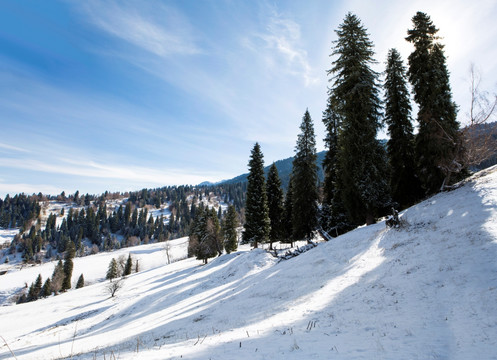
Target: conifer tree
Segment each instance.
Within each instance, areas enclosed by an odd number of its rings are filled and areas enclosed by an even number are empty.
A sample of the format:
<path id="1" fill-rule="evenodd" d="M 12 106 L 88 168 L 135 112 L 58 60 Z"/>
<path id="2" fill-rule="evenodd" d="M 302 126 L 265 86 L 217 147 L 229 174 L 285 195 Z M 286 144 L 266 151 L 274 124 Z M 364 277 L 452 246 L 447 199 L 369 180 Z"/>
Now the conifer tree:
<path id="1" fill-rule="evenodd" d="M 31 283 L 30 287 L 29 287 L 26 301 L 30 302 L 31 301 L 35 301 L 37 298 L 36 293 L 35 295 L 34 283 Z"/>
<path id="2" fill-rule="evenodd" d="M 36 300 L 40 297 L 42 289 L 42 283 L 43 285 L 41 274 L 39 274 L 37 278 L 33 284 L 31 286 L 28 293 L 28 301 L 32 301 Z"/>
<path id="3" fill-rule="evenodd" d="M 283 236 L 283 191 L 281 185 L 281 181 L 275 163 L 273 163 L 269 170 L 267 180 L 266 190 L 268 202 L 268 211 L 271 227 L 269 237 L 270 247 L 271 251 L 273 242 L 282 240 Z"/>
<path id="4" fill-rule="evenodd" d="M 292 221 L 294 238 L 299 239 L 305 238 L 309 241 L 312 239 L 313 233 L 317 225 L 318 205 L 318 195 L 317 184 L 318 178 L 316 161 L 317 157 L 315 135 L 312 120 L 307 109 L 300 125 L 301 132 L 298 136 L 296 147 L 295 149 L 296 153 L 293 162 L 292 176 L 293 196 Z"/>
<path id="5" fill-rule="evenodd" d="M 76 286 L 76 290 L 77 289 L 84 287 L 85 283 L 83 274 L 82 273 L 78 279 Z"/>
<path id="6" fill-rule="evenodd" d="M 386 156 L 382 147 L 376 139 L 376 135 L 380 125 L 380 100 L 378 96 L 378 74 L 370 68 L 375 63 L 373 45 L 369 39 L 367 32 L 356 15 L 348 13 L 336 32 L 339 38 L 334 42 L 334 48 L 332 54 L 336 58 L 332 63 L 332 68 L 328 73 L 333 75 L 330 96 L 336 110 L 342 121 L 342 126 L 338 136 L 338 173 L 340 178 L 338 182 L 339 190 L 342 194 L 342 200 L 351 222 L 357 224 L 367 223 L 371 224 L 379 214 L 389 203 L 389 194 L 387 180 L 387 173 Z"/>
<path id="7" fill-rule="evenodd" d="M 418 174 L 425 192 L 431 194 L 443 188 L 446 183 L 450 181 L 450 174 L 455 170 L 460 170 L 461 165 L 456 161 L 460 145 L 459 125 L 456 119 L 457 108 L 452 99 L 448 72 L 443 51 L 443 45 L 437 42 L 437 29 L 427 14 L 418 11 L 412 19 L 413 29 L 408 30 L 406 40 L 414 45 L 414 50 L 409 56 L 409 64 L 408 75 L 413 88 L 414 98 L 419 106 L 418 115 L 419 130 L 416 137 L 415 150 Z"/>
<path id="8" fill-rule="evenodd" d="M 292 248 L 294 240 L 293 233 L 293 184 L 292 177 L 290 174 L 290 179 L 285 197 L 283 219 L 282 221 L 284 225 L 283 227 L 284 229 L 284 243 L 290 243 Z"/>
<path id="9" fill-rule="evenodd" d="M 75 253 L 75 248 L 74 244 L 70 239 L 66 248 L 66 252 L 63 270 L 64 272 L 64 279 L 62 283 L 62 289 L 63 291 L 67 290 L 71 288 L 71 280 L 73 268 L 73 260 Z"/>
<path id="10" fill-rule="evenodd" d="M 133 263 L 132 261 L 131 254 L 128 255 L 128 256 L 124 270 L 124 276 L 130 275 L 132 270 Z"/>
<path id="11" fill-rule="evenodd" d="M 387 59 L 385 86 L 385 120 L 388 125 L 388 130 L 390 137 L 387 144 L 387 149 L 390 167 L 390 187 L 393 201 L 397 202 L 402 209 L 414 203 L 415 200 L 420 197 L 420 185 L 415 171 L 414 142 L 413 127 L 411 123 L 410 114 L 411 108 L 406 79 L 406 71 L 399 53 L 396 49 L 391 49 L 388 54 Z"/>
<path id="12" fill-rule="evenodd" d="M 209 258 L 218 255 L 222 255 L 223 245 L 218 217 L 214 207 L 210 210 L 200 206 L 196 213 L 195 219 L 194 219 L 190 233 L 188 250 L 189 256 L 196 256 L 197 259 L 202 260 L 206 264 Z"/>
<path id="13" fill-rule="evenodd" d="M 112 280 L 118 276 L 118 266 L 117 262 L 115 258 L 112 258 L 109 264 L 108 269 L 106 275 L 106 279 Z"/>
<path id="14" fill-rule="evenodd" d="M 48 277 L 43 285 L 40 296 L 42 297 L 46 297 L 50 296 L 52 291 L 51 288 L 51 281 Z"/>
<path id="15" fill-rule="evenodd" d="M 257 142 L 251 152 L 251 157 L 248 165 L 249 169 L 248 182 L 247 186 L 245 218 L 246 219 L 245 226 L 242 237 L 245 243 L 251 243 L 256 249 L 259 243 L 263 243 L 267 242 L 270 230 L 270 222 L 268 212 L 267 197 L 265 183 L 263 155 L 260 146 Z"/>
<path id="16" fill-rule="evenodd" d="M 339 184 L 338 167 L 338 137 L 341 126 L 341 119 L 337 113 L 333 108 L 331 96 L 328 100 L 327 108 L 323 113 L 323 122 L 326 128 L 325 146 L 328 150 L 323 161 L 323 168 L 325 175 L 323 187 L 324 197 L 320 217 L 320 225 L 330 236 L 337 236 L 353 228 L 348 220 L 346 212 L 343 202 Z"/>
<path id="17" fill-rule="evenodd" d="M 238 242 L 237 229 L 239 225 L 238 216 L 235 209 L 234 205 L 229 205 L 227 213 L 225 219 L 223 223 L 224 247 L 228 254 L 237 250 Z"/>

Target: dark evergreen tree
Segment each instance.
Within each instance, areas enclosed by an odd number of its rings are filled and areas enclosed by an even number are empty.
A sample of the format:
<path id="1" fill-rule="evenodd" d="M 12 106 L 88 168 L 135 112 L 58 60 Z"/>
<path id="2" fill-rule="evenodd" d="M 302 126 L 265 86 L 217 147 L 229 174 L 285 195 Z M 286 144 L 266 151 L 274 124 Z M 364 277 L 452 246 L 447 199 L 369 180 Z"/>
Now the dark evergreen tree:
<path id="1" fill-rule="evenodd" d="M 323 161 L 323 168 L 325 175 L 323 187 L 323 202 L 320 217 L 320 224 L 323 230 L 332 236 L 337 236 L 353 228 L 348 220 L 340 189 L 338 172 L 338 137 L 342 121 L 337 113 L 333 108 L 331 96 L 328 100 L 327 108 L 323 113 L 323 122 L 326 128 L 325 146 L 328 150 Z"/>
<path id="2" fill-rule="evenodd" d="M 267 198 L 265 182 L 263 155 L 260 146 L 257 142 L 251 152 L 251 157 L 248 165 L 249 170 L 245 211 L 245 228 L 242 236 L 244 243 L 251 243 L 256 249 L 259 243 L 263 243 L 267 242 L 270 230 L 270 222 L 268 212 Z"/>
<path id="3" fill-rule="evenodd" d="M 411 205 L 421 196 L 420 190 L 420 185 L 415 171 L 414 142 L 413 127 L 411 123 L 410 114 L 411 108 L 406 78 L 406 70 L 404 66 L 400 55 L 396 49 L 391 49 L 388 54 L 387 60 L 385 84 L 385 120 L 388 125 L 388 129 L 390 137 L 387 143 L 387 149 L 390 167 L 390 187 L 393 201 L 397 202 L 401 209 Z"/>
<path id="4" fill-rule="evenodd" d="M 84 277 L 82 273 L 78 279 L 76 286 L 76 290 L 77 289 L 84 287 L 85 283 Z"/>
<path id="5" fill-rule="evenodd" d="M 132 258 L 130 253 L 128 256 L 124 270 L 124 276 L 130 275 L 132 270 L 133 263 Z"/>
<path id="6" fill-rule="evenodd" d="M 193 222 L 189 238 L 189 246 L 188 251 L 190 256 L 196 256 L 196 259 L 203 260 L 204 264 L 207 264 L 208 258 L 218 255 L 222 255 L 223 245 L 223 240 L 221 236 L 221 231 L 217 214 L 214 208 L 210 209 L 204 209 L 202 206 L 198 208 L 196 216 Z"/>
<path id="7" fill-rule="evenodd" d="M 300 126 L 301 132 L 298 136 L 296 147 L 295 149 L 296 153 L 293 162 L 292 178 L 293 194 L 293 207 L 292 211 L 293 235 L 295 239 L 300 239 L 304 238 L 310 241 L 313 236 L 313 232 L 316 228 L 317 224 L 318 208 L 318 196 L 317 183 L 318 181 L 316 159 L 316 144 L 314 130 L 312 120 L 308 111 L 306 110 Z"/>
<path id="8" fill-rule="evenodd" d="M 108 269 L 106 275 L 106 279 L 108 279 L 112 281 L 114 278 L 118 277 L 118 265 L 116 260 L 114 259 L 116 258 L 112 258 L 109 264 Z"/>
<path id="9" fill-rule="evenodd" d="M 43 285 L 40 295 L 42 297 L 47 297 L 51 295 L 52 291 L 51 281 L 48 277 Z"/>
<path id="10" fill-rule="evenodd" d="M 280 241 L 284 238 L 283 221 L 283 191 L 281 185 L 281 181 L 275 164 L 273 163 L 269 170 L 267 180 L 266 189 L 268 204 L 268 211 L 271 227 L 269 235 L 270 249 L 272 250 L 272 245 L 274 241 Z"/>
<path id="11" fill-rule="evenodd" d="M 334 43 L 332 55 L 337 58 L 332 62 L 333 67 L 328 73 L 333 75 L 330 93 L 332 103 L 342 121 L 341 130 L 338 135 L 338 168 L 339 180 L 337 184 L 342 195 L 343 202 L 351 222 L 356 224 L 373 223 L 381 211 L 390 204 L 387 180 L 386 156 L 382 147 L 376 139 L 376 135 L 380 125 L 380 101 L 378 97 L 379 88 L 377 84 L 378 74 L 369 67 L 376 62 L 373 58 L 373 45 L 359 19 L 354 14 L 348 13 L 337 31 L 338 38 Z"/>
<path id="12" fill-rule="evenodd" d="M 34 296 L 32 300 L 37 300 L 41 295 L 42 287 L 42 283 L 43 285 L 41 274 L 39 274 L 33 286 L 33 296 Z"/>
<path id="13" fill-rule="evenodd" d="M 34 283 L 31 283 L 30 287 L 29 287 L 27 296 L 26 301 L 29 302 L 37 300 L 38 297 L 37 296 L 35 292 L 34 285 Z"/>
<path id="14" fill-rule="evenodd" d="M 283 242 L 292 244 L 291 245 L 292 248 L 293 246 L 294 239 L 293 234 L 293 185 L 292 177 L 290 177 L 288 187 L 285 198 L 283 218 L 284 238 Z"/>
<path id="15" fill-rule="evenodd" d="M 75 247 L 73 242 L 69 240 L 66 249 L 66 253 L 63 268 L 64 274 L 64 278 L 62 284 L 62 289 L 63 291 L 68 290 L 71 288 L 71 280 L 73 268 L 73 260 L 75 253 Z"/>
<path id="16" fill-rule="evenodd" d="M 436 34 L 438 30 L 426 13 L 419 12 L 412 18 L 413 28 L 409 30 L 406 40 L 414 44 L 414 51 L 410 54 L 408 75 L 413 88 L 414 98 L 419 106 L 418 117 L 419 128 L 415 144 L 415 150 L 418 174 L 425 192 L 431 194 L 443 188 L 446 183 L 450 181 L 450 173 L 459 171 L 461 166 L 457 161 L 458 153 L 461 149 L 460 142 L 459 125 L 456 119 L 457 108 L 452 98 L 448 72 L 443 51 L 443 45 L 437 42 Z"/>
<path id="17" fill-rule="evenodd" d="M 238 240 L 237 229 L 239 225 L 238 216 L 235 209 L 234 205 L 230 205 L 223 223 L 223 226 L 224 246 L 225 249 L 228 254 L 237 250 L 238 244 Z"/>

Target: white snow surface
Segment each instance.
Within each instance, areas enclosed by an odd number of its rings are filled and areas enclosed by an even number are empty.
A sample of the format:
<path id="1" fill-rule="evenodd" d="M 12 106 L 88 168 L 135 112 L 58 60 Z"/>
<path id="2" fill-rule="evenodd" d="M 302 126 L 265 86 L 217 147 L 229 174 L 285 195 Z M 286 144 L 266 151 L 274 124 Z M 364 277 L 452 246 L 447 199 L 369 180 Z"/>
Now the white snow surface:
<path id="1" fill-rule="evenodd" d="M 152 244 L 124 250 L 142 252 L 142 271 L 125 278 L 123 287 L 113 299 L 104 289 L 109 281 L 99 281 L 104 275 L 110 258 L 104 253 L 75 260 L 74 281 L 81 272 L 93 275 L 94 284 L 56 296 L 25 304 L 0 307 L 0 357 L 26 359 L 327 359 L 497 359 L 497 167 L 473 177 L 458 189 L 439 194 L 403 212 L 400 217 L 408 223 L 400 229 L 386 228 L 384 222 L 357 229 L 289 260 L 279 261 L 264 250 L 242 247 L 240 251 L 214 259 L 204 266 L 194 258 L 163 265 L 152 259 L 150 264 L 144 254 L 157 252 Z M 0 275 L 0 291 L 5 292 L 19 285 L 25 273 L 31 283 L 45 265 Z M 53 265 L 41 274 L 45 279 L 51 272 Z"/>

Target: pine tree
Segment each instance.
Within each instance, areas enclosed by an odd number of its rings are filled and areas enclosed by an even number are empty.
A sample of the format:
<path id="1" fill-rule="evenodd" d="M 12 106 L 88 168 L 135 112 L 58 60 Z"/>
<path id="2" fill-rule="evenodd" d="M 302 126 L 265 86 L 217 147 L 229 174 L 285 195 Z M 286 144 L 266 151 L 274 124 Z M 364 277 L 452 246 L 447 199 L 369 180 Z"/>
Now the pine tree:
<path id="1" fill-rule="evenodd" d="M 290 178 L 285 198 L 284 207 L 283 219 L 282 221 L 284 225 L 284 238 L 283 242 L 292 244 L 291 245 L 292 248 L 294 240 L 293 233 L 293 184 L 292 177 L 290 174 Z"/>
<path id="2" fill-rule="evenodd" d="M 82 273 L 78 279 L 76 286 L 76 290 L 77 289 L 84 287 L 85 283 L 84 277 Z"/>
<path id="3" fill-rule="evenodd" d="M 132 261 L 131 254 L 128 255 L 128 256 L 124 270 L 124 276 L 130 275 L 132 270 L 133 263 Z"/>
<path id="4" fill-rule="evenodd" d="M 118 266 L 117 262 L 115 258 L 112 258 L 109 264 L 107 273 L 106 274 L 106 279 L 112 280 L 118 276 Z"/>
<path id="5" fill-rule="evenodd" d="M 270 222 L 268 212 L 267 197 L 265 183 L 263 155 L 260 146 L 257 142 L 251 152 L 251 157 L 248 165 L 249 169 L 248 181 L 246 198 L 245 215 L 246 220 L 242 238 L 245 243 L 251 243 L 256 249 L 259 243 L 263 243 L 267 242 L 270 230 Z"/>
<path id="6" fill-rule="evenodd" d="M 339 184 L 338 167 L 338 137 L 341 127 L 341 119 L 333 107 L 331 96 L 328 100 L 327 108 L 323 113 L 323 122 L 326 128 L 326 138 L 324 139 L 325 145 L 328 150 L 323 161 L 323 168 L 325 175 L 323 187 L 324 197 L 320 217 L 320 225 L 330 236 L 337 236 L 349 230 L 352 226 L 348 220 L 341 193 Z"/>
<path id="7" fill-rule="evenodd" d="M 279 241 L 283 239 L 283 191 L 281 185 L 281 181 L 275 163 L 273 163 L 269 170 L 267 179 L 266 190 L 268 202 L 268 213 L 271 225 L 270 235 L 269 233 L 270 249 L 272 250 L 272 245 L 274 241 Z"/>
<path id="8" fill-rule="evenodd" d="M 407 41 L 413 43 L 415 49 L 409 56 L 409 65 L 408 76 L 413 87 L 414 97 L 419 106 L 418 115 L 419 130 L 416 137 L 415 150 L 418 174 L 425 192 L 430 195 L 442 188 L 450 179 L 451 173 L 460 170 L 461 165 L 456 161 L 461 141 L 459 133 L 459 125 L 456 120 L 457 108 L 452 99 L 448 72 L 443 51 L 443 46 L 437 42 L 436 34 L 438 30 L 426 13 L 417 12 L 413 19 L 413 29 L 408 30 Z"/>
<path id="9" fill-rule="evenodd" d="M 66 248 L 66 254 L 63 268 L 64 274 L 64 279 L 62 283 L 62 289 L 63 291 L 68 290 L 71 288 L 71 280 L 73 268 L 73 260 L 75 253 L 75 248 L 74 244 L 70 239 Z"/>
<path id="10" fill-rule="evenodd" d="M 48 277 L 43 285 L 40 296 L 43 297 L 47 297 L 51 295 L 52 291 L 51 287 L 51 281 Z"/>
<path id="11" fill-rule="evenodd" d="M 28 297 L 28 301 L 32 301 L 36 300 L 41 296 L 42 288 L 42 283 L 43 285 L 41 274 L 39 274 L 37 278 L 33 284 L 31 286 L 29 290 Z"/>
<path id="12" fill-rule="evenodd" d="M 402 62 L 400 55 L 396 49 L 391 49 L 388 54 L 387 60 L 385 86 L 385 120 L 388 125 L 388 129 L 390 137 L 388 141 L 387 146 L 390 168 L 390 187 L 393 201 L 397 202 L 402 209 L 412 204 L 420 197 L 420 185 L 415 171 L 414 142 L 413 127 L 411 123 L 410 114 L 411 109 L 408 89 L 406 79 L 406 70 Z"/>
<path id="13" fill-rule="evenodd" d="M 318 204 L 318 195 L 317 184 L 318 178 L 316 161 L 317 157 L 315 135 L 312 120 L 308 111 L 306 110 L 300 126 L 301 132 L 298 136 L 296 148 L 295 149 L 296 153 L 293 162 L 292 176 L 293 196 L 293 207 L 292 212 L 293 234 L 294 238 L 299 239 L 306 238 L 309 242 L 313 236 L 313 232 L 317 226 Z"/>
<path id="14" fill-rule="evenodd" d="M 216 212 L 214 208 L 210 210 L 200 206 L 196 213 L 196 215 L 191 228 L 189 239 L 189 246 L 188 250 L 189 256 L 196 256 L 197 259 L 202 260 L 206 264 L 209 258 L 222 254 L 223 246 L 219 222 Z"/>
<path id="15" fill-rule="evenodd" d="M 332 55 L 338 57 L 332 63 L 333 67 L 328 73 L 333 74 L 332 85 L 330 92 L 331 100 L 342 121 L 341 130 L 338 135 L 338 173 L 340 178 L 337 184 L 341 193 L 344 206 L 351 222 L 356 224 L 373 223 L 376 216 L 390 203 L 387 179 L 386 156 L 382 147 L 376 139 L 376 135 L 380 125 L 380 100 L 378 96 L 378 74 L 369 67 L 375 62 L 372 42 L 370 41 L 366 30 L 355 15 L 348 13 L 337 31 L 338 38 L 334 43 Z"/>
<path id="16" fill-rule="evenodd" d="M 37 300 L 37 298 L 34 287 L 34 283 L 31 283 L 31 284 L 28 291 L 27 297 L 26 301 L 27 299 L 28 302 Z"/>
<path id="17" fill-rule="evenodd" d="M 227 213 L 223 224 L 224 246 L 225 249 L 228 254 L 237 250 L 238 244 L 238 240 L 237 229 L 239 225 L 238 216 L 235 209 L 234 205 L 229 205 Z"/>

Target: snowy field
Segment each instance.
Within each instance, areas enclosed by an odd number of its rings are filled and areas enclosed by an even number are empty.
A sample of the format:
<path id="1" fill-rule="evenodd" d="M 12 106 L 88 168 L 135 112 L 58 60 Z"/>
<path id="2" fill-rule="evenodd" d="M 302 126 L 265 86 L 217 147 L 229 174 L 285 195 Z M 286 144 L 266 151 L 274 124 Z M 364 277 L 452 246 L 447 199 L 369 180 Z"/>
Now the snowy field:
<path id="1" fill-rule="evenodd" d="M 317 247 L 295 258 L 280 262 L 264 250 L 243 248 L 239 252 L 219 257 L 202 266 L 200 261 L 189 259 L 165 265 L 164 252 L 149 245 L 76 259 L 73 280 L 82 272 L 95 284 L 54 297 L 24 304 L 0 307 L 0 346 L 0 358 L 37 359 L 350 359 L 497 359 L 497 167 L 476 176 L 459 189 L 437 195 L 400 214 L 406 225 L 399 229 L 387 229 L 383 222 L 358 229 Z M 105 290 L 106 282 L 102 282 L 110 257 L 129 251 L 141 257 L 142 271 L 128 277 L 114 299 Z M 40 271 L 45 279 L 53 269 L 53 264 L 44 264 L 33 269 L 27 268 L 0 276 L 0 290 L 4 295 L 24 281 L 32 282 Z"/>

